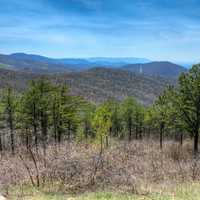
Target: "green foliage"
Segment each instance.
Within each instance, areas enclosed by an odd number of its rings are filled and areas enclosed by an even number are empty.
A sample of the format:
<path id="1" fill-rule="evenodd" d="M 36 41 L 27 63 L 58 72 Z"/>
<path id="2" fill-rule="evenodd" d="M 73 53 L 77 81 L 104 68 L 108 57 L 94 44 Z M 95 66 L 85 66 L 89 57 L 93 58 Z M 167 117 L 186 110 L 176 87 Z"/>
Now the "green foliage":
<path id="1" fill-rule="evenodd" d="M 109 99 L 105 102 L 109 108 L 110 114 L 111 112 L 111 120 L 110 135 L 112 132 L 112 135 L 116 137 L 120 136 L 120 135 L 122 131 L 123 126 L 122 121 L 122 115 L 120 105 L 120 103 L 114 99 L 111 98 Z"/>
<path id="2" fill-rule="evenodd" d="M 152 129 L 160 133 L 160 145 L 162 142 L 163 133 L 180 133 L 181 136 L 187 132 L 195 138 L 195 149 L 198 150 L 198 142 L 200 123 L 200 65 L 195 65 L 189 72 L 181 75 L 179 79 L 178 87 L 175 88 L 170 86 L 158 98 L 151 107 L 146 108 L 131 97 L 127 97 L 124 101 L 119 102 L 114 99 L 110 99 L 97 106 L 92 104 L 81 98 L 76 96 L 72 96 L 68 88 L 65 84 L 55 84 L 43 77 L 37 80 L 31 81 L 25 91 L 18 96 L 10 86 L 2 92 L 2 97 L 0 105 L 0 127 L 7 126 L 12 134 L 18 129 L 30 144 L 37 144 L 42 141 L 45 148 L 45 143 L 53 139 L 55 143 L 59 143 L 66 139 L 70 140 L 75 138 L 79 141 L 86 140 L 90 141 L 94 139 L 103 143 L 105 139 L 108 143 L 108 137 L 116 137 L 121 138 L 128 136 L 129 140 L 133 139 L 133 133 L 136 139 L 141 139 L 146 132 L 144 131 Z M 32 139 L 36 141 L 33 143 Z"/>
<path id="3" fill-rule="evenodd" d="M 95 105 L 91 104 L 87 102 L 83 102 L 83 103 L 80 109 L 79 114 L 80 124 L 78 128 L 78 131 L 76 139 L 79 141 L 88 140 L 90 140 L 94 138 L 95 137 L 92 125 L 92 121 L 95 113 L 95 109 L 96 109 Z"/>
<path id="4" fill-rule="evenodd" d="M 112 113 L 108 102 L 101 104 L 96 110 L 94 115 L 92 123 L 95 131 L 96 133 L 96 137 L 99 142 L 101 139 L 105 139 L 108 135 L 112 125 L 111 116 L 112 118 Z"/>
<path id="5" fill-rule="evenodd" d="M 128 130 L 129 134 L 129 140 L 133 139 L 132 138 L 132 134 L 133 130 L 134 127 L 136 130 L 136 139 L 138 136 L 139 132 L 141 132 L 141 130 L 140 130 L 144 121 L 145 110 L 143 106 L 138 103 L 134 98 L 129 97 L 123 101 L 121 105 L 122 118 L 125 125 L 126 130 Z"/>
<path id="6" fill-rule="evenodd" d="M 175 94 L 174 103 L 176 109 L 179 114 L 180 119 L 183 123 L 183 127 L 193 136 L 194 136 L 194 153 L 196 154 L 198 151 L 198 141 L 199 137 L 200 121 L 200 65 L 194 65 L 189 71 L 188 73 L 184 74 L 181 75 L 179 79 L 179 85 L 178 89 L 173 93 Z"/>
<path id="7" fill-rule="evenodd" d="M 176 97 L 175 99 L 176 107 L 180 113 L 181 120 L 183 120 L 185 125 L 185 127 L 189 132 L 193 133 L 199 129 L 200 121 L 200 65 L 194 65 L 187 74 L 182 74 L 179 79 L 179 88 L 177 92 L 176 90 Z"/>

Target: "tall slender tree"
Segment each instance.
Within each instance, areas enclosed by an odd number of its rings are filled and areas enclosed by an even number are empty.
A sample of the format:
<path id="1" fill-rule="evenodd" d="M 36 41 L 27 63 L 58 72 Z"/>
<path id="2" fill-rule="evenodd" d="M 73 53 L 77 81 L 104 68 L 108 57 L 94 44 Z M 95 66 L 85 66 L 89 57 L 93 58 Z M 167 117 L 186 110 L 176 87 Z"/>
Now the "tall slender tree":
<path id="1" fill-rule="evenodd" d="M 7 87 L 3 92 L 3 102 L 5 118 L 6 121 L 9 129 L 10 131 L 10 142 L 12 154 L 16 153 L 15 152 L 15 137 L 14 133 L 15 119 L 17 103 L 17 98 L 15 93 L 14 92 L 13 88 L 9 87 Z"/>
<path id="2" fill-rule="evenodd" d="M 93 126 L 96 132 L 96 137 L 101 144 L 101 154 L 103 151 L 103 146 L 105 139 L 106 141 L 106 146 L 108 146 L 108 138 L 109 134 L 112 124 L 111 119 L 112 113 L 110 112 L 110 108 L 108 103 L 104 103 L 98 107 L 95 113 L 93 120 Z"/>
<path id="3" fill-rule="evenodd" d="M 152 115 L 151 115 L 153 119 L 154 126 L 156 126 L 158 128 L 160 137 L 160 147 L 162 150 L 163 146 L 163 138 L 165 129 L 167 126 L 166 127 L 168 116 L 169 116 L 168 111 L 169 113 L 169 103 L 168 93 L 168 89 L 166 89 L 163 94 L 159 96 L 157 100 L 155 102 L 153 106 Z"/>
<path id="4" fill-rule="evenodd" d="M 27 129 L 29 125 L 31 129 L 32 126 L 32 130 L 34 139 L 34 143 L 36 147 L 36 149 L 38 148 L 39 128 L 39 106 L 40 101 L 39 92 L 37 86 L 37 81 L 31 81 L 27 90 L 22 94 L 20 106 L 20 120 L 22 127 L 26 129 Z"/>
<path id="5" fill-rule="evenodd" d="M 120 112 L 122 112 L 122 116 L 127 130 L 128 130 L 128 138 L 130 142 L 132 140 L 132 136 L 134 125 L 134 120 L 135 110 L 137 103 L 137 102 L 134 98 L 128 97 L 129 98 L 125 99 L 121 106 L 122 111 Z"/>

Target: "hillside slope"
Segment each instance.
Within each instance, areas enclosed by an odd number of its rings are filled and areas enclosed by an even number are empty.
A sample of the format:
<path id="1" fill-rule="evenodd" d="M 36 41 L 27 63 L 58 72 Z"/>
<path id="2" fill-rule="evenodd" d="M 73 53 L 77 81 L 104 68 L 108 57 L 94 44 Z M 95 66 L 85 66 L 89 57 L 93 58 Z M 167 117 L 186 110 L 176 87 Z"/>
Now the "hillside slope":
<path id="1" fill-rule="evenodd" d="M 101 102 L 109 97 L 113 97 L 119 100 L 126 98 L 127 96 L 131 96 L 135 97 L 142 103 L 146 105 L 151 104 L 159 94 L 163 91 L 167 84 L 175 84 L 175 80 L 169 80 L 162 78 L 142 75 L 138 74 L 117 69 L 95 68 L 90 70 L 82 72 L 59 75 L 58 79 L 61 79 L 67 83 L 71 88 L 73 94 L 83 96 L 89 100 L 93 102 Z"/>
<path id="2" fill-rule="evenodd" d="M 135 64 L 125 65 L 122 69 L 133 72 L 146 74 L 147 75 L 154 75 L 166 77 L 171 78 L 175 78 L 179 76 L 182 72 L 186 72 L 187 70 L 187 69 L 181 66 L 170 62 L 164 61 L 162 62 L 153 62 L 142 64 Z"/>
<path id="3" fill-rule="evenodd" d="M 150 76 L 146 76 L 122 70 L 101 68 L 95 68 L 90 70 L 81 72 L 75 72 L 60 74 L 52 75 L 40 75 L 32 73 L 23 72 L 0 69 L 0 88 L 5 87 L 8 83 L 19 90 L 23 90 L 27 85 L 27 81 L 34 79 L 44 76 L 48 78 L 54 82 L 62 82 L 67 84 L 71 89 L 71 94 L 82 96 L 88 100 L 92 102 L 99 103 L 108 98 L 113 97 L 119 100 L 126 98 L 127 96 L 131 96 L 135 97 L 142 103 L 146 105 L 151 104 L 155 99 L 163 90 L 168 83 L 174 83 L 174 81 L 162 78 Z"/>

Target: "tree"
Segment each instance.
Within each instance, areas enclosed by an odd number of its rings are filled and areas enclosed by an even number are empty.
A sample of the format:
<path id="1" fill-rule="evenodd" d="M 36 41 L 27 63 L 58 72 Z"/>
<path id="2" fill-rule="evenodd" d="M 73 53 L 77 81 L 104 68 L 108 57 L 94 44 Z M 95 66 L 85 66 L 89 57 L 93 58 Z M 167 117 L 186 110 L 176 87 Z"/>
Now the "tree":
<path id="1" fill-rule="evenodd" d="M 112 113 L 110 112 L 110 108 L 108 103 L 104 103 L 98 107 L 94 115 L 93 122 L 93 126 L 96 132 L 96 137 L 98 140 L 99 141 L 100 139 L 101 145 L 101 154 L 103 151 L 103 142 L 106 138 L 106 145 L 108 145 L 108 135 L 110 131 L 110 129 L 112 125 L 111 121 L 111 117 Z"/>
<path id="2" fill-rule="evenodd" d="M 166 125 L 169 131 L 169 132 L 173 132 L 171 133 L 175 135 L 176 138 L 178 136 L 180 140 L 180 144 L 182 147 L 183 141 L 183 136 L 185 132 L 184 123 L 182 119 L 181 121 L 181 114 L 177 108 L 176 107 L 177 96 L 176 93 L 177 89 L 172 86 L 169 86 L 165 92 L 167 100 L 167 106 L 166 121 Z"/>
<path id="3" fill-rule="evenodd" d="M 144 122 L 145 110 L 143 106 L 137 103 L 135 106 L 134 120 L 134 124 L 136 131 L 136 139 L 138 139 L 138 136 L 141 140 L 142 138 L 142 134 L 144 126 Z"/>
<path id="4" fill-rule="evenodd" d="M 79 109 L 83 103 L 84 102 L 81 98 L 77 97 L 74 97 L 69 94 L 69 90 L 67 86 L 65 85 L 58 85 L 52 94 L 51 111 L 51 120 L 53 125 L 54 133 L 54 141 L 60 143 L 63 135 L 67 132 L 67 136 L 68 140 L 70 140 L 72 132 L 76 132 L 77 125 L 79 121 L 79 117 L 78 115 Z"/>
<path id="5" fill-rule="evenodd" d="M 95 105 L 94 105 L 86 102 L 85 101 L 83 105 L 82 103 L 81 109 L 79 113 L 80 123 L 80 127 L 78 135 L 79 139 L 83 137 L 87 140 L 87 139 L 92 138 L 94 138 L 95 137 L 92 125 L 92 121 L 94 116 L 95 110 L 96 109 Z"/>
<path id="6" fill-rule="evenodd" d="M 122 131 L 122 119 L 120 107 L 120 103 L 114 99 L 112 98 L 111 98 L 109 99 L 105 102 L 108 105 L 109 111 L 111 114 L 111 122 L 110 135 L 117 137 L 119 136 L 121 131 Z"/>
<path id="7" fill-rule="evenodd" d="M 126 98 L 128 99 L 125 99 L 121 106 L 122 112 L 122 117 L 125 123 L 126 128 L 128 131 L 128 138 L 130 142 L 132 139 L 132 133 L 134 122 L 135 109 L 137 105 L 137 103 L 135 99 L 130 97 Z"/>
<path id="8" fill-rule="evenodd" d="M 171 102 L 170 103 L 168 93 L 168 89 L 166 89 L 163 94 L 159 96 L 157 100 L 155 102 L 153 106 L 153 110 L 150 111 L 152 112 L 151 114 L 152 120 L 155 126 L 159 129 L 160 141 L 160 147 L 162 150 L 163 146 L 163 137 L 164 131 L 166 127 L 169 114 L 168 115 L 169 109 L 169 105 Z"/>
<path id="9" fill-rule="evenodd" d="M 17 98 L 12 88 L 11 87 L 7 87 L 3 92 L 3 97 L 2 101 L 4 109 L 5 119 L 8 125 L 10 132 L 10 142 L 12 154 L 16 153 L 15 152 L 15 144 L 14 129 L 14 125 L 16 112 L 17 102 Z"/>
<path id="10" fill-rule="evenodd" d="M 39 92 L 37 86 L 37 82 L 35 81 L 31 81 L 27 90 L 22 94 L 20 106 L 20 115 L 19 117 L 22 128 L 26 129 L 27 131 L 27 128 L 33 129 L 34 143 L 36 147 L 37 150 L 38 146 L 38 141 L 39 117 L 39 113 L 40 101 Z M 28 137 L 27 134 L 26 137 Z"/>
<path id="11" fill-rule="evenodd" d="M 44 152 L 45 155 L 46 151 L 46 145 L 48 138 L 48 131 L 50 115 L 50 106 L 52 101 L 52 97 L 54 89 L 54 87 L 47 79 L 41 78 L 43 79 L 38 80 L 36 84 L 35 85 L 38 97 L 39 97 L 38 104 L 39 121 L 41 130 L 42 137 L 42 141 Z"/>
<path id="12" fill-rule="evenodd" d="M 174 92 L 175 96 L 174 100 L 175 106 L 177 110 L 180 114 L 180 119 L 183 121 L 185 129 L 194 137 L 194 155 L 196 156 L 198 152 L 199 131 L 200 125 L 200 65 L 198 64 L 199 65 L 194 65 L 189 71 L 188 73 L 185 73 L 180 76 L 179 81 L 178 89 Z"/>

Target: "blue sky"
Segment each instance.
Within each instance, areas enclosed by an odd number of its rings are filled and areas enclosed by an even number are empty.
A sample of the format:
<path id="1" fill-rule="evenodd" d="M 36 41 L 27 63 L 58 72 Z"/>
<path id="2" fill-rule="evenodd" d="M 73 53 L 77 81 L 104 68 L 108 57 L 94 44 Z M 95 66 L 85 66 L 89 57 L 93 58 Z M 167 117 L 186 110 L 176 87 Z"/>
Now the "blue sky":
<path id="1" fill-rule="evenodd" d="M 152 60 L 189 61 L 200 61 L 200 0 L 92 0 L 0 0 L 0 53 L 24 52 L 44 55 L 52 57 L 95 57 L 99 56 L 110 57 L 144 57 Z"/>

